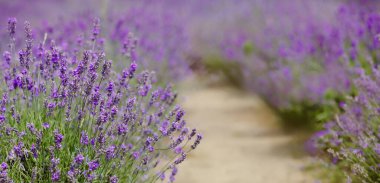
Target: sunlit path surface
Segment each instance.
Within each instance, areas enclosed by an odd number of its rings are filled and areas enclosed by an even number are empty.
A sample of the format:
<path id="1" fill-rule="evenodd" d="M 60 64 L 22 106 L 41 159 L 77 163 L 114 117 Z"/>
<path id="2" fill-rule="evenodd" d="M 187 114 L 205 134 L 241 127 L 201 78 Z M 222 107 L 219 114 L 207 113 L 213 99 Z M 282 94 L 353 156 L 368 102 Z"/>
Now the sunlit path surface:
<path id="1" fill-rule="evenodd" d="M 191 122 L 190 126 L 195 126 L 200 129 L 204 136 L 204 140 L 197 150 L 188 157 L 192 161 L 188 161 L 181 165 L 180 171 L 177 177 L 178 183 L 222 183 L 226 182 L 237 183 L 284 183 L 313 182 L 302 169 L 306 163 L 305 159 L 295 158 L 292 154 L 292 150 L 290 145 L 293 137 L 285 135 L 278 130 L 275 118 L 257 97 L 243 93 L 232 88 L 223 85 L 208 87 L 193 80 L 185 84 L 186 86 L 181 89 L 181 93 L 187 113 L 187 120 Z"/>

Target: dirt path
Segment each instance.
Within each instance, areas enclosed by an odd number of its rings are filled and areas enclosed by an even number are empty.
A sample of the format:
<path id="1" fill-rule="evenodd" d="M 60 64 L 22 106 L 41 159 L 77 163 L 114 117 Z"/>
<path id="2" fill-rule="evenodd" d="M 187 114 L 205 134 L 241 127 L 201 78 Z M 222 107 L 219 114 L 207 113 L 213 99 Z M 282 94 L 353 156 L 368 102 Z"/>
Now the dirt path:
<path id="1" fill-rule="evenodd" d="M 182 164 L 177 179 L 177 183 L 290 183 L 313 182 L 302 169 L 305 160 L 293 158 L 290 145 L 294 137 L 283 134 L 278 130 L 275 117 L 264 107 L 262 102 L 256 97 L 249 95 L 226 86 L 218 86 L 208 87 L 193 81 L 184 84 L 181 90 L 181 94 L 184 100 L 183 104 L 187 112 L 187 119 L 191 126 L 196 126 L 204 134 L 204 139 L 199 147 L 194 153 L 189 156 L 189 160 Z"/>

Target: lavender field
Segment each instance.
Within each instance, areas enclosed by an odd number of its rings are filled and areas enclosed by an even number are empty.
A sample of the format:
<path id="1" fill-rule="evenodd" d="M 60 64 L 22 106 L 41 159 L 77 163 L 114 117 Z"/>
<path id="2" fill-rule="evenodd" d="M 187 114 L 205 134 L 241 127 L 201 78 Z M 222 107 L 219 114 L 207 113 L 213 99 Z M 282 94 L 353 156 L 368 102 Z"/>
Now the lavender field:
<path id="1" fill-rule="evenodd" d="M 372 0 L 130 0 L 0 0 L 0 182 L 9 183 L 65 182 L 124 183 L 157 182 L 206 183 L 380 183 L 380 1 Z"/>

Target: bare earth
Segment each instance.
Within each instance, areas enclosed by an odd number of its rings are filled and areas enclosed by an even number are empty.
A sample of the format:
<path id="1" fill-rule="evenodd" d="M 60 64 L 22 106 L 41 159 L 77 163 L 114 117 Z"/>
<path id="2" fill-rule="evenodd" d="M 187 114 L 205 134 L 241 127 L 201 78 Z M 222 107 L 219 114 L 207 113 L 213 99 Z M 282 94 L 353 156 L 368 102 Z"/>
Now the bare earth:
<path id="1" fill-rule="evenodd" d="M 181 165 L 177 177 L 177 183 L 292 183 L 313 182 L 311 178 L 302 169 L 308 160 L 304 158 L 296 158 L 292 155 L 290 143 L 294 140 L 292 136 L 286 135 L 279 130 L 278 125 L 274 116 L 257 97 L 239 91 L 227 86 L 216 86 L 208 87 L 197 79 L 185 82 L 183 87 L 180 87 L 183 104 L 187 112 L 187 120 L 190 126 L 196 127 L 204 134 L 204 139 L 199 146 L 197 150 L 188 156 L 188 160 Z"/>

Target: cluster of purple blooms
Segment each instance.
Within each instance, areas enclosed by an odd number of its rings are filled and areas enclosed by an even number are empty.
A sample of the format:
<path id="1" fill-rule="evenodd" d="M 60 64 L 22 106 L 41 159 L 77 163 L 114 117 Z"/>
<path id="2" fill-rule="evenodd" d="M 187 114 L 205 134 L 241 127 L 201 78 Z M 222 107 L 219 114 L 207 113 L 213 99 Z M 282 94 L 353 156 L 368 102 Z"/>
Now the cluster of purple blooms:
<path id="1" fill-rule="evenodd" d="M 108 2 L 100 0 L 78 2 L 71 0 L 57 1 L 35 0 L 34 5 L 20 0 L 16 0 L 12 3 L 0 3 L 1 9 L 17 9 L 14 11 L 0 13 L 0 20 L 13 15 L 21 19 L 26 19 L 37 25 L 35 31 L 35 35 L 42 40 L 47 33 L 47 42 L 52 40 L 61 45 L 62 49 L 67 52 L 75 52 L 83 44 L 86 33 L 93 28 L 88 23 L 94 17 L 100 17 L 102 22 L 99 26 L 103 29 L 105 33 L 99 41 L 99 44 L 104 44 L 104 49 L 112 59 L 116 60 L 124 58 L 128 52 L 126 48 L 133 49 L 133 44 L 138 43 L 139 46 L 133 51 L 137 53 L 128 56 L 135 56 L 139 54 L 140 66 L 149 69 L 155 70 L 158 78 L 168 80 L 178 80 L 189 74 L 190 71 L 186 59 L 186 52 L 189 46 L 188 33 L 184 23 L 185 16 L 177 14 L 177 9 L 183 6 L 171 0 L 166 0 L 152 1 L 148 0 L 136 1 L 116 1 Z M 49 9 L 52 11 L 42 11 L 42 13 L 36 13 L 40 9 Z M 121 67 L 123 63 L 115 62 L 114 66 Z M 89 4 L 85 9 L 81 3 Z M 62 9 L 69 9 L 69 12 L 62 12 Z M 31 6 L 32 12 L 29 12 L 28 6 Z"/>
<path id="2" fill-rule="evenodd" d="M 323 130 L 315 134 L 309 143 L 315 152 L 315 150 L 327 153 L 328 156 L 323 156 L 326 160 L 331 162 L 336 166 L 345 171 L 347 176 L 347 182 L 355 181 L 362 182 L 378 182 L 380 178 L 379 174 L 380 170 L 380 130 L 379 125 L 380 121 L 379 116 L 380 108 L 379 97 L 380 72 L 378 68 L 373 68 L 371 75 L 366 74 L 364 70 L 360 70 L 360 77 L 354 80 L 357 90 L 357 95 L 353 97 L 347 97 L 347 101 L 340 104 L 344 112 L 336 116 L 335 119 L 325 124 Z"/>
<path id="3" fill-rule="evenodd" d="M 1 164 L 0 182 L 154 182 L 161 178 L 173 182 L 178 170 L 176 166 L 184 161 L 188 153 L 197 148 L 203 137 L 194 129 L 189 129 L 184 119 L 184 109 L 174 104 L 177 96 L 171 85 L 161 87 L 152 71 L 138 71 L 138 59 L 134 56 L 120 57 L 119 63 L 130 64 L 127 68 L 119 72 L 115 71 L 112 66 L 114 62 L 108 59 L 105 52 L 105 40 L 101 38 L 101 29 L 99 19 L 95 19 L 91 24 L 91 31 L 83 36 L 80 44 L 65 44 L 61 41 L 55 41 L 46 34 L 39 39 L 27 21 L 24 26 L 24 43 L 20 44 L 20 35 L 16 35 L 17 19 L 9 18 L 7 27 L 8 39 L 9 44 L 3 47 L 3 56 L 1 66 L 2 80 L 0 109 L 0 158 Z M 135 55 L 137 44 L 125 45 L 125 55 Z"/>

